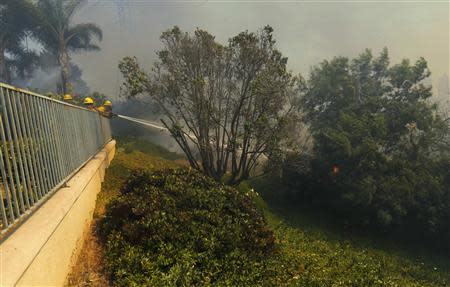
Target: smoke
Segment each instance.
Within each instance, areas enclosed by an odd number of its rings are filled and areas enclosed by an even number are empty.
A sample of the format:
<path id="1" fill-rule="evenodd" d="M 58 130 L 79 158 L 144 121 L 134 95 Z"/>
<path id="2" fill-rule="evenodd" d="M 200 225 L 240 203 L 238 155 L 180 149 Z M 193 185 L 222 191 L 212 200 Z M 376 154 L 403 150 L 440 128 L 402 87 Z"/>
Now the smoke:
<path id="1" fill-rule="evenodd" d="M 43 94 L 52 93 L 58 93 L 59 87 L 61 80 L 60 71 L 59 67 L 53 65 L 52 63 L 45 62 L 40 64 L 40 67 L 33 71 L 30 77 L 24 78 L 16 78 L 13 84 L 17 86 L 39 92 Z M 91 92 L 87 84 L 82 78 L 82 70 L 75 64 L 71 62 L 70 69 L 71 73 L 69 78 L 73 89 L 72 94 L 82 97 L 87 95 Z"/>
<path id="2" fill-rule="evenodd" d="M 405 2 L 395 1 L 391 3 L 384 1 L 382 3 L 350 1 L 344 2 L 323 1 L 314 2 L 276 1 L 262 2 L 216 1 L 206 2 L 160 1 L 119 1 L 127 4 L 117 6 L 115 1 L 90 1 L 74 18 L 75 23 L 97 23 L 103 30 L 104 36 L 100 52 L 73 54 L 72 59 L 83 71 L 79 78 L 93 90 L 101 92 L 114 101 L 114 110 L 122 114 L 159 122 L 159 114 L 150 106 L 134 102 L 127 103 L 119 102 L 119 88 L 122 81 L 117 65 L 124 56 L 137 56 L 141 64 L 149 70 L 156 57 L 155 51 L 161 48 L 159 37 L 162 31 L 177 25 L 185 31 L 191 31 L 198 27 L 206 30 L 217 37 L 218 42 L 226 43 L 227 39 L 244 30 L 254 31 L 266 25 L 271 25 L 275 30 L 274 35 L 281 52 L 289 58 L 289 68 L 295 73 L 300 73 L 307 77 L 312 67 L 321 61 L 336 56 L 345 56 L 353 58 L 366 48 L 371 48 L 376 55 L 384 46 L 389 48 L 391 63 L 397 63 L 404 58 L 415 60 L 422 56 L 428 61 L 433 77 L 431 81 L 436 99 L 440 102 L 448 101 L 448 91 L 440 87 L 443 75 L 449 75 L 449 3 Z M 136 124 L 116 120 L 112 123 L 116 134 L 136 134 L 157 141 L 164 146 L 171 147 L 173 140 Z M 50 71 L 37 71 L 31 80 L 23 85 L 36 87 L 43 90 L 55 90 L 59 72 L 54 69 Z M 85 89 L 78 85 L 75 90 L 79 93 Z"/>
<path id="3" fill-rule="evenodd" d="M 436 86 L 437 91 L 437 95 L 439 99 L 443 101 L 448 100 L 450 100 L 450 79 L 448 75 L 446 74 L 445 74 L 440 77 L 439 76 L 437 87 Z"/>
<path id="4" fill-rule="evenodd" d="M 153 143 L 161 146 L 172 152 L 183 154 L 183 151 L 179 147 L 176 142 L 171 136 L 169 132 L 165 131 L 161 131 L 141 124 L 135 123 L 122 119 L 118 118 L 114 118 L 111 123 L 114 138 L 115 137 L 134 137 L 146 140 Z"/>
<path id="5" fill-rule="evenodd" d="M 96 5 L 92 4 L 86 6 L 82 12 L 77 15 L 76 22 L 94 22 L 99 24 L 104 32 L 104 38 L 101 44 L 102 51 L 97 53 L 83 53 L 74 57 L 85 72 L 84 78 L 91 87 L 113 97 L 117 97 L 120 80 L 117 67 L 119 60 L 126 56 L 137 56 L 140 62 L 149 70 L 151 64 L 156 58 L 155 52 L 161 48 L 159 37 L 162 31 L 177 25 L 184 31 L 191 31 L 198 27 L 206 30 L 213 34 L 219 42 L 226 43 L 227 39 L 245 30 L 254 31 L 266 25 L 272 25 L 280 51 L 289 58 L 289 67 L 295 73 L 309 74 L 310 67 L 335 56 L 345 56 L 354 58 L 366 48 L 371 48 L 376 54 L 384 47 L 388 47 L 392 63 L 397 63 L 406 57 L 413 61 L 422 56 L 426 59 L 433 74 L 433 86 L 440 75 L 449 74 L 449 3 L 429 3 L 425 1 L 401 2 L 397 1 L 377 3 L 373 1 L 349 1 L 345 2 L 337 1 L 301 2 L 276 0 L 263 2 L 215 1 L 188 1 L 120 1 L 129 4 L 118 7 L 111 1 L 96 1 Z M 117 22 L 118 8 L 122 8 L 121 20 Z M 132 29 L 126 24 L 131 23 Z"/>
<path id="6" fill-rule="evenodd" d="M 60 74 L 58 69 L 54 68 L 49 71 L 45 71 L 41 68 L 39 68 L 33 72 L 30 78 L 22 79 L 17 79 L 14 83 L 14 85 L 24 88 L 40 92 L 44 94 L 51 92 L 55 93 Z"/>
<path id="7" fill-rule="evenodd" d="M 447 73 L 438 78 L 436 88 L 437 92 L 436 101 L 439 105 L 441 109 L 443 114 L 450 114 L 450 79 Z"/>
<path id="8" fill-rule="evenodd" d="M 113 135 L 116 137 L 129 137 L 131 136 L 140 138 L 154 143 L 158 145 L 162 146 L 170 151 L 182 154 L 183 152 L 179 147 L 174 139 L 170 136 L 169 132 L 163 132 L 143 125 L 118 118 L 114 118 L 111 123 Z M 149 103 L 143 103 L 142 101 L 133 100 L 118 102 L 114 105 L 114 113 L 137 118 L 158 123 L 160 123 L 161 115 L 156 108 Z"/>

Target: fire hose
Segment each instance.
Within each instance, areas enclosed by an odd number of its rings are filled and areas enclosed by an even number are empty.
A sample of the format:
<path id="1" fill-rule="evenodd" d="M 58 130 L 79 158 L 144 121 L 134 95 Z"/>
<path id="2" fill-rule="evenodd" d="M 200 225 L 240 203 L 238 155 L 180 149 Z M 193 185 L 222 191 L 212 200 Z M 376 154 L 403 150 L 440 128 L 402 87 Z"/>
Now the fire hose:
<path id="1" fill-rule="evenodd" d="M 169 130 L 165 127 L 161 126 L 156 123 L 149 121 L 141 119 L 131 117 L 122 115 L 117 115 L 118 118 L 120 118 L 137 123 L 148 126 L 153 128 L 158 129 L 162 131 L 167 131 Z"/>

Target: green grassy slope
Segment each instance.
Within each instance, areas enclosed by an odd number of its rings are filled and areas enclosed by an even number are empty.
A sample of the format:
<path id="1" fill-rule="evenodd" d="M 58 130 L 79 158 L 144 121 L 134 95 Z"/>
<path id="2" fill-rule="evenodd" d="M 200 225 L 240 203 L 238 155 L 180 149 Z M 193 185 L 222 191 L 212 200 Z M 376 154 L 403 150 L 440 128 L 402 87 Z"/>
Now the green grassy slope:
<path id="1" fill-rule="evenodd" d="M 450 286 L 450 258 L 429 255 L 424 251 L 406 249 L 391 242 L 360 235 L 348 230 L 343 230 L 334 224 L 334 220 L 319 211 L 313 211 L 305 207 L 301 207 L 282 196 L 283 192 L 278 185 L 259 180 L 252 183 L 261 196 L 258 203 L 263 210 L 283 249 L 290 254 L 296 254 L 295 261 L 302 266 L 302 274 L 297 283 L 298 286 Z"/>
<path id="2" fill-rule="evenodd" d="M 117 140 L 117 149 L 115 157 L 110 166 L 106 171 L 105 180 L 103 184 L 102 189 L 98 196 L 96 205 L 95 216 L 97 217 L 104 213 L 105 205 L 115 196 L 117 196 L 120 189 L 133 170 L 143 169 L 150 170 L 154 169 L 171 168 L 185 164 L 182 156 L 168 151 L 162 147 L 153 144 L 146 141 L 130 138 L 121 138 Z"/>
<path id="3" fill-rule="evenodd" d="M 238 188 L 247 190 L 253 187 L 261 196 L 255 196 L 254 201 L 263 211 L 270 227 L 274 230 L 279 249 L 279 259 L 270 260 L 270 264 L 280 265 L 272 267 L 278 270 L 282 269 L 284 274 L 278 278 L 271 278 L 270 282 L 277 282 L 277 285 L 298 286 L 450 286 L 450 259 L 436 257 L 420 254 L 405 252 L 400 248 L 385 248 L 370 239 L 344 232 L 336 231 L 328 219 L 308 212 L 279 199 L 272 190 L 280 188 L 261 181 L 254 181 L 250 184 L 244 182 Z M 146 169 L 151 170 L 187 164 L 178 156 L 154 145 L 141 141 L 119 140 L 118 151 L 116 157 L 107 172 L 105 183 L 97 201 L 96 216 L 100 216 L 104 213 L 105 205 L 118 194 L 119 189 L 133 170 L 140 169 Z"/>

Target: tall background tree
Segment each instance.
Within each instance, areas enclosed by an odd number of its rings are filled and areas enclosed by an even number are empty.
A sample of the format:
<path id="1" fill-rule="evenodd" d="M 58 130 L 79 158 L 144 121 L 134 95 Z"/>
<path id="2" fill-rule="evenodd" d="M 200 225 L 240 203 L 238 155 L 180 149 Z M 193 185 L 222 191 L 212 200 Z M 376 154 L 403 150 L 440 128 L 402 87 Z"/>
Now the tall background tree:
<path id="1" fill-rule="evenodd" d="M 94 41 L 102 41 L 102 31 L 97 25 L 92 23 L 72 24 L 73 18 L 76 12 L 87 0 L 39 0 L 37 5 L 38 9 L 38 13 L 39 25 L 36 34 L 37 38 L 47 52 L 54 56 L 60 68 L 61 76 L 61 93 L 68 93 L 70 86 L 69 80 L 70 76 L 70 54 L 83 51 L 96 51 L 100 50 L 99 46 Z"/>
<path id="2" fill-rule="evenodd" d="M 146 94 L 163 112 L 163 121 L 187 157 L 192 167 L 201 171 L 217 180 L 221 180 L 230 171 L 228 183 L 234 184 L 248 178 L 262 157 L 275 153 L 282 147 L 287 124 L 295 115 L 295 103 L 298 81 L 286 68 L 287 59 L 276 49 L 271 27 L 267 26 L 256 33 L 243 32 L 230 39 L 228 45 L 219 44 L 212 35 L 203 30 L 196 30 L 193 34 L 185 33 L 176 27 L 163 33 L 161 37 L 164 48 L 158 52 L 159 59 L 150 74 L 143 71 L 135 58 L 125 58 L 119 66 L 125 78 L 125 87 L 129 96 L 133 97 L 139 94 Z"/>
<path id="3" fill-rule="evenodd" d="M 3 0 L 0 4 L 0 81 L 4 82 L 11 83 L 13 72 L 21 76 L 30 71 L 37 62 L 37 56 L 34 52 L 29 50 L 26 44 L 26 40 L 32 33 L 36 24 L 35 20 L 36 10 L 32 2 L 27 0 Z"/>
<path id="4" fill-rule="evenodd" d="M 396 228 L 409 231 L 413 234 L 448 242 L 450 238 L 450 146 L 449 142 L 450 128 L 439 112 L 438 107 L 430 101 L 432 89 L 423 82 L 431 74 L 423 57 L 413 63 L 405 59 L 398 64 L 390 66 L 387 48 L 377 57 L 373 57 L 369 49 L 353 60 L 341 56 L 324 62 L 313 68 L 307 84 L 307 90 L 302 101 L 314 143 L 314 147 L 307 169 L 292 172 L 293 166 L 288 164 L 284 181 L 298 185 L 294 188 L 307 200 L 314 200 L 343 215 L 348 221 L 368 226 L 377 226 L 383 229 Z"/>

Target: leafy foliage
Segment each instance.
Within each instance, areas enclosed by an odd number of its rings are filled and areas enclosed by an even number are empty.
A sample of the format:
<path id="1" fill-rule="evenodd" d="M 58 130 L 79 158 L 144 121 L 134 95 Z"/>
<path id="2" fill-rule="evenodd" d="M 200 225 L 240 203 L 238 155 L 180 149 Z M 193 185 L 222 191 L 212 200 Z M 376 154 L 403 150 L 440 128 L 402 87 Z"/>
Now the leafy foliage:
<path id="1" fill-rule="evenodd" d="M 81 94 L 85 93 L 87 89 L 84 82 L 80 82 L 80 71 L 76 65 L 70 61 L 70 54 L 85 51 L 97 51 L 101 48 L 95 43 L 102 40 L 102 31 L 96 24 L 90 23 L 72 24 L 73 17 L 80 7 L 88 1 L 85 0 L 4 0 L 0 5 L 0 81 L 11 82 L 30 77 L 36 69 L 41 68 L 46 71 L 58 66 L 61 71 L 61 82 L 58 87 L 58 92 L 64 94 L 68 92 L 73 93 L 74 86 L 84 89 Z M 28 49 L 28 39 L 32 39 L 42 45 L 43 51 Z"/>
<path id="2" fill-rule="evenodd" d="M 31 1 L 25 0 L 5 0 L 0 3 L 0 81 L 10 83 L 15 75 L 19 76 L 23 76 L 30 73 L 37 66 L 37 55 L 25 45 L 26 40 L 34 30 L 35 23 L 33 15 L 35 14 L 35 7 Z"/>
<path id="3" fill-rule="evenodd" d="M 43 46 L 47 52 L 51 54 L 57 62 L 61 70 L 61 87 L 60 91 L 63 95 L 68 92 L 74 92 L 70 88 L 70 53 L 74 53 L 84 51 L 96 51 L 100 50 L 99 46 L 94 41 L 102 41 L 102 31 L 96 24 L 90 23 L 84 23 L 72 25 L 72 20 L 77 10 L 87 1 L 83 0 L 38 0 L 37 5 L 36 16 L 38 20 L 38 25 L 35 32 L 35 36 Z"/>
<path id="4" fill-rule="evenodd" d="M 445 286 L 449 284 L 450 266 L 445 258 L 440 259 L 406 254 L 396 246 L 386 250 L 375 244 L 373 238 L 361 238 L 354 234 L 345 233 L 339 236 L 327 226 L 332 220 L 322 218 L 317 214 L 306 215 L 306 211 L 280 192 L 285 189 L 273 180 L 268 181 L 260 178 L 249 183 L 244 181 L 237 188 L 240 194 L 249 194 L 259 211 L 264 213 L 268 225 L 275 235 L 275 251 L 267 253 L 264 257 L 255 262 L 242 255 L 236 261 L 227 261 L 225 266 L 217 265 L 228 273 L 227 278 L 214 283 L 210 281 L 209 285 L 246 286 L 401 286 Z M 107 171 L 104 185 L 97 200 L 96 216 L 103 215 L 106 203 L 114 202 L 125 195 L 119 190 L 126 182 L 128 177 L 140 169 L 144 169 L 150 174 L 162 168 L 176 167 L 176 163 L 164 159 L 173 156 L 150 143 L 133 139 L 119 139 L 116 157 Z M 199 273 L 189 273 L 190 268 L 186 268 L 186 273 L 174 271 L 170 276 L 166 268 L 163 275 L 159 269 L 153 276 L 146 273 L 138 274 L 142 264 L 152 261 L 148 258 L 154 258 L 156 254 L 149 255 L 143 252 L 143 245 L 132 245 L 126 240 L 126 247 L 114 248 L 115 256 L 108 256 L 107 261 L 114 265 L 111 271 L 120 270 L 121 281 L 113 280 L 110 285 L 151 286 L 183 286 L 196 285 L 191 276 Z M 178 266 L 187 266 L 198 257 L 185 255 L 186 261 L 178 260 Z M 233 268 L 244 267 L 242 271 L 232 273 L 229 267 Z M 161 253 L 158 258 L 166 258 L 169 254 Z M 250 190 L 252 185 L 262 196 Z M 177 243 L 176 248 L 183 249 L 183 245 Z M 127 210 L 124 214 L 131 214 L 135 212 Z M 201 191 L 192 197 L 202 196 Z M 142 216 L 139 225 L 145 221 Z M 126 228 L 129 224 L 124 224 L 121 228 Z M 130 262 L 137 265 L 126 266 Z M 187 279 L 177 281 L 179 277 Z M 142 200 L 147 202 L 147 197 Z M 208 285 L 199 283 L 197 285 Z"/>
<path id="5" fill-rule="evenodd" d="M 102 224 L 102 233 L 106 241 L 108 267 L 113 275 L 115 283 L 121 286 L 199 285 L 210 284 L 242 285 L 254 284 L 264 279 L 262 259 L 274 252 L 275 247 L 273 234 L 268 228 L 262 215 L 254 205 L 251 196 L 226 186 L 220 185 L 211 179 L 196 172 L 183 169 L 135 173 L 127 182 L 119 197 L 110 204 Z"/>
<path id="6" fill-rule="evenodd" d="M 314 140 L 314 151 L 309 160 L 311 166 L 302 170 L 296 170 L 296 162 L 305 162 L 298 158 L 290 159 L 286 166 L 285 180 L 295 185 L 297 190 L 309 199 L 318 199 L 326 205 L 344 214 L 349 220 L 362 225 L 374 225 L 384 228 L 402 227 L 420 235 L 438 239 L 445 248 L 450 248 L 449 225 L 448 216 L 450 192 L 450 162 L 449 127 L 438 113 L 436 105 L 432 105 L 426 100 L 432 96 L 431 88 L 422 82 L 430 75 L 425 59 L 420 59 L 413 65 L 407 60 L 390 67 L 386 48 L 377 59 L 368 50 L 352 61 L 342 57 L 321 63 L 312 70 L 303 101 L 306 114 Z"/>
<path id="7" fill-rule="evenodd" d="M 391 252 L 377 248 L 361 246 L 352 239 L 335 240 L 326 235 L 322 230 L 310 230 L 300 227 L 294 228 L 288 223 L 280 223 L 275 226 L 274 232 L 279 236 L 281 244 L 280 248 L 287 252 L 286 257 L 291 259 L 287 268 L 297 267 L 297 275 L 293 275 L 289 286 L 315 286 L 319 287 L 328 286 L 377 286 L 382 287 L 393 286 L 446 286 L 450 283 L 448 277 L 449 267 L 446 261 L 419 260 L 415 257 L 409 258 L 397 250 Z M 298 216 L 298 209 L 290 212 Z"/>
<path id="8" fill-rule="evenodd" d="M 141 69 L 136 58 L 124 57 L 119 67 L 125 79 L 124 86 L 127 96 L 132 98 L 144 94 L 163 111 L 164 120 L 173 137 L 186 155 L 192 167 L 219 181 L 229 172 L 228 182 L 234 184 L 246 179 L 259 163 L 263 155 L 275 154 L 283 144 L 288 122 L 295 119 L 295 97 L 299 84 L 299 78 L 292 75 L 287 69 L 287 59 L 277 50 L 272 28 L 267 26 L 257 32 L 242 32 L 228 40 L 228 46 L 216 42 L 215 37 L 206 31 L 197 29 L 193 34 L 182 32 L 177 26 L 162 33 L 161 38 L 163 49 L 158 52 L 158 60 L 149 74 Z"/>

